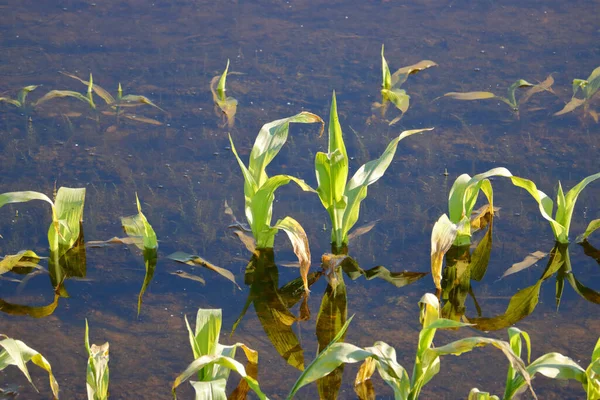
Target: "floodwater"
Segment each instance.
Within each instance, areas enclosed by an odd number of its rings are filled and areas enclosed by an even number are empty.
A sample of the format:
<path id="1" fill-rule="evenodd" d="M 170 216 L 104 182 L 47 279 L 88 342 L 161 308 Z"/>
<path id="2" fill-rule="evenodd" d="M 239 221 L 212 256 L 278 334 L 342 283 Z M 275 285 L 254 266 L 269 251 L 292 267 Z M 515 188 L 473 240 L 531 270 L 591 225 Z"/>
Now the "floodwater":
<path id="1" fill-rule="evenodd" d="M 115 95 L 120 82 L 125 94 L 144 95 L 166 112 L 144 104 L 130 113 L 160 121 L 161 126 L 94 112 L 75 98 L 53 99 L 25 112 L 7 103 L 0 103 L 0 193 L 31 189 L 51 195 L 55 186 L 87 188 L 83 227 L 86 242 L 123 236 L 119 217 L 136 213 L 135 192 L 160 241 L 156 269 L 137 317 L 137 298 L 146 273 L 141 252 L 123 245 L 86 249 L 85 272 L 64 282 L 65 294 L 56 300 L 49 274 L 39 274 L 23 283 L 0 279 L 0 333 L 22 340 L 50 360 L 64 399 L 85 399 L 84 320 L 89 319 L 91 343 L 110 342 L 111 399 L 168 399 L 173 380 L 193 359 L 183 316 L 193 319 L 198 308 L 223 308 L 223 343 L 242 342 L 259 351 L 259 383 L 269 398 L 283 398 L 301 373 L 278 355 L 251 306 L 232 338 L 227 336 L 251 292 L 243 277 L 250 255 L 228 228 L 232 218 L 223 212 L 226 200 L 238 218 L 243 219 L 243 178 L 229 148 L 228 132 L 244 161 L 262 124 L 306 110 L 328 119 L 331 92 L 335 90 L 352 171 L 379 154 L 400 131 L 434 126 L 435 130 L 403 140 L 386 175 L 371 187 L 362 207 L 358 225 L 380 219 L 377 227 L 350 244 L 350 253 L 365 270 L 381 264 L 392 271 L 428 272 L 430 265 L 430 235 L 433 224 L 447 209 L 447 196 L 454 179 L 464 172 L 473 175 L 500 165 L 534 182 L 553 198 L 559 179 L 566 190 L 598 170 L 598 124 L 581 108 L 560 117 L 552 116 L 571 98 L 573 78 L 585 79 L 600 63 L 599 0 L 577 1 L 296 1 L 55 1 L 9 0 L 0 5 L 0 94 L 14 98 L 22 86 L 41 85 L 27 97 L 34 102 L 52 89 L 85 92 L 86 86 L 59 71 L 93 81 Z M 484 279 L 469 282 L 477 304 L 463 287 L 464 315 L 470 320 L 501 315 L 516 292 L 537 283 L 549 259 L 500 281 L 504 271 L 533 251 L 551 252 L 554 242 L 552 232 L 530 195 L 498 177 L 492 181 L 499 217 L 494 219 L 490 260 Z M 572 273 L 586 289 L 586 299 L 567 282 L 557 311 L 555 274 L 541 284 L 537 308 L 515 325 L 531 334 L 534 358 L 551 351 L 563 352 L 586 368 L 600 329 L 598 298 L 600 272 L 594 248 L 569 245 Z M 424 293 L 436 291 L 430 275 L 401 289 L 381 280 L 346 279 L 348 315 L 355 315 L 345 341 L 366 347 L 381 339 L 397 349 L 399 363 L 411 372 L 420 327 L 418 301 Z M 507 363 L 498 349 L 484 348 L 462 356 L 442 358 L 441 371 L 423 390 L 422 398 L 450 399 L 465 398 L 473 386 L 499 395 L 503 392 Z M 46 203 L 33 202 L 0 208 L 0 255 L 30 249 L 48 256 L 46 235 L 51 216 Z M 278 190 L 274 218 L 292 215 L 308 232 L 315 271 L 319 269 L 320 255 L 330 251 L 329 219 L 318 198 L 290 185 Z M 382 43 L 392 71 L 428 58 L 439 65 L 411 76 L 403 86 L 412 97 L 409 111 L 391 127 L 370 109 L 380 98 Z M 317 126 L 293 124 L 288 141 L 267 172 L 297 175 L 316 187 L 313 166 L 315 152 L 326 150 L 327 136 L 319 138 Z M 515 79 L 541 82 L 552 73 L 554 93 L 537 93 L 516 114 L 497 99 L 469 102 L 437 97 L 447 92 L 490 91 L 502 96 Z M 327 283 L 322 278 L 313 285 L 308 303 L 312 318 L 293 325 L 307 364 L 316 353 L 315 322 Z M 228 128 L 216 114 L 209 85 L 212 78 L 222 73 L 228 59 L 231 63 L 226 93 L 239 101 L 234 127 Z M 600 183 L 592 183 L 579 197 L 570 231 L 573 239 L 600 215 Z M 17 384 L 21 399 L 51 398 L 47 377 L 35 367 L 30 368 L 39 395 L 15 367 L 0 372 L 0 387 Z M 536 377 L 533 385 L 540 399 L 563 399 L 584 397 L 580 384 Z M 233 272 L 242 290 L 209 270 L 178 264 L 165 256 L 177 251 L 195 254 Z M 474 328 L 438 333 L 436 345 L 461 337 L 483 335 L 507 339 L 506 328 L 485 333 Z M 275 260 L 283 265 L 296 257 L 282 232 L 275 241 Z M 356 398 L 352 387 L 357 365 L 346 367 L 339 398 Z M 298 269 L 279 266 L 279 287 L 298 277 Z M 374 377 L 377 398 L 392 398 L 392 391 Z M 207 285 L 172 274 L 179 270 L 203 276 Z M 315 384 L 301 390 L 296 398 L 317 398 Z M 187 382 L 177 391 L 182 398 L 193 398 Z M 49 316 L 34 318 L 41 305 Z M 20 280 L 25 277 L 10 273 L 1 277 Z M 393 119 L 398 111 L 389 109 L 386 118 Z M 590 244 L 600 244 L 592 234 Z M 485 237 L 476 233 L 474 243 Z"/>

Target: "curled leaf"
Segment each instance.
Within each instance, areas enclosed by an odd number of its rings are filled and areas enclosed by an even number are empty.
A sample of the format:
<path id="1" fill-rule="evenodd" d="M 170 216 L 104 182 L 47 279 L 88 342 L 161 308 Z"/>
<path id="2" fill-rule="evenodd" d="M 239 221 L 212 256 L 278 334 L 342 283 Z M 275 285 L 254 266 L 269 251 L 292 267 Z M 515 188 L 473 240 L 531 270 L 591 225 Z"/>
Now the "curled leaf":
<path id="1" fill-rule="evenodd" d="M 441 291 L 441 282 L 443 258 L 445 254 L 451 247 L 457 235 L 458 230 L 458 226 L 450 221 L 447 215 L 443 214 L 433 226 L 431 238 L 431 269 L 432 275 L 436 288 Z"/>

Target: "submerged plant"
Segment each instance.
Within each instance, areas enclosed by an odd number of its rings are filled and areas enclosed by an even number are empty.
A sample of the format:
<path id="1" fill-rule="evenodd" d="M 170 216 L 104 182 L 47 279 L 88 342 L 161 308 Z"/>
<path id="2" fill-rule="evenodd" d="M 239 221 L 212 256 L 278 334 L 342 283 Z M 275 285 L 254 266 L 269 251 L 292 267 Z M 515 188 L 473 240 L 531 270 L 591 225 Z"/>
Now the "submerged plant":
<path id="1" fill-rule="evenodd" d="M 109 343 L 107 342 L 100 346 L 93 344 L 90 347 L 89 336 L 89 326 L 86 318 L 85 335 L 85 345 L 88 356 L 86 379 L 87 395 L 88 400 L 108 400 L 109 376 L 109 370 L 108 366 L 109 358 Z"/>
<path id="2" fill-rule="evenodd" d="M 227 65 L 222 75 L 213 77 L 210 84 L 210 88 L 215 106 L 215 111 L 218 116 L 222 116 L 224 121 L 223 126 L 227 125 L 231 129 L 235 122 L 235 116 L 237 109 L 238 102 L 235 98 L 226 96 L 226 82 L 229 66 L 229 60 L 227 60 Z"/>
<path id="3" fill-rule="evenodd" d="M 284 230 L 292 243 L 295 254 L 299 257 L 301 276 L 306 277 L 310 264 L 310 253 L 307 236 L 302 227 L 296 220 L 288 216 L 277 221 L 275 225 L 271 227 L 272 212 L 276 189 L 293 181 L 304 191 L 315 191 L 302 180 L 289 175 L 278 175 L 269 177 L 266 172 L 266 167 L 279 152 L 287 140 L 290 123 L 320 123 L 324 125 L 323 120 L 317 115 L 307 112 L 302 112 L 293 116 L 268 123 L 262 127 L 256 139 L 250 155 L 248 168 L 242 161 L 238 155 L 230 134 L 229 137 L 232 150 L 241 169 L 244 178 L 245 212 L 246 217 L 255 239 L 257 249 L 273 248 L 275 236 L 280 229 Z M 309 290 L 305 280 L 305 289 Z"/>
<path id="4" fill-rule="evenodd" d="M 491 92 L 482 91 L 466 92 L 451 92 L 444 94 L 444 97 L 449 97 L 458 100 L 464 100 L 469 101 L 473 100 L 496 99 L 501 101 L 508 105 L 518 116 L 520 106 L 526 102 L 533 94 L 544 91 L 553 92 L 551 87 L 554 82 L 554 78 L 550 75 L 542 82 L 538 84 L 534 84 L 522 79 L 515 81 L 507 90 L 507 96 L 505 97 L 497 95 Z M 526 91 L 524 95 L 518 100 L 516 98 L 516 89 L 525 87 L 529 87 L 530 89 Z"/>
<path id="5" fill-rule="evenodd" d="M 267 398 L 262 392 L 256 379 L 258 372 L 258 353 L 240 342 L 230 346 L 226 346 L 219 343 L 222 320 L 222 311 L 218 309 L 199 309 L 197 315 L 195 329 L 192 330 L 186 316 L 185 320 L 189 335 L 190 344 L 193 352 L 194 360 L 173 382 L 172 391 L 174 398 L 176 398 L 176 390 L 179 385 L 195 375 L 198 381 L 190 381 L 196 393 L 195 400 L 202 400 L 211 398 L 218 399 L 227 399 L 225 389 L 230 370 L 236 371 L 243 379 L 229 398 L 244 398 L 251 388 L 261 400 Z M 242 348 L 248 361 L 246 367 L 234 359 L 237 348 Z"/>
<path id="6" fill-rule="evenodd" d="M 86 82 L 87 88 L 86 94 L 81 94 L 81 93 L 69 90 L 52 90 L 47 93 L 35 102 L 33 105 L 37 106 L 46 102 L 53 99 L 57 98 L 72 97 L 89 105 L 90 109 L 95 110 L 96 106 L 93 97 L 93 89 L 94 87 L 92 75 L 90 72 L 90 78 L 88 82 Z"/>
<path id="7" fill-rule="evenodd" d="M 346 330 L 352 318 L 347 321 L 333 340 L 312 362 L 294 384 L 287 398 L 291 399 L 301 387 L 326 375 L 343 363 L 354 363 L 363 361 L 355 380 L 355 390 L 360 394 L 368 394 L 372 399 L 374 395 L 367 385 L 376 369 L 382 379 L 393 389 L 395 400 L 418 400 L 422 388 L 440 371 L 440 357 L 448 354 L 459 355 L 482 346 L 491 345 L 501 350 L 507 358 L 514 369 L 523 376 L 526 383 L 530 384 L 530 378 L 523 362 L 512 350 L 508 342 L 484 337 L 472 337 L 461 339 L 441 347 L 433 347 L 433 340 L 437 329 L 457 328 L 470 325 L 441 318 L 438 300 L 433 294 L 425 294 L 420 301 L 422 329 L 420 333 L 412 376 L 409 377 L 407 370 L 397 363 L 395 349 L 383 342 L 376 342 L 372 347 L 360 348 L 351 344 L 339 342 Z"/>
<path id="8" fill-rule="evenodd" d="M 348 234 L 357 221 L 359 216 L 361 202 L 367 195 L 367 187 L 381 178 L 391 163 L 396 151 L 399 142 L 403 139 L 414 134 L 432 130 L 433 128 L 418 129 L 405 131 L 390 142 L 381 156 L 377 159 L 369 162 L 360 167 L 348 182 L 348 157 L 338 116 L 335 93 L 333 91 L 328 132 L 328 153 L 318 152 L 315 158 L 315 169 L 318 185 L 317 192 L 323 205 L 330 215 L 332 226 L 331 239 L 332 245 L 336 252 L 348 244 Z"/>
<path id="9" fill-rule="evenodd" d="M 103 114 L 117 116 L 117 121 L 122 117 L 131 120 L 156 125 L 162 125 L 162 123 L 153 119 L 129 113 L 123 110 L 128 108 L 137 107 L 144 105 L 149 105 L 163 112 L 166 111 L 144 96 L 131 94 L 123 95 L 123 91 L 120 83 L 118 84 L 117 97 L 113 97 L 109 92 L 100 86 L 92 83 L 92 76 L 90 73 L 90 80 L 86 81 L 72 74 L 61 72 L 64 75 L 77 80 L 88 86 L 88 96 L 94 109 L 96 108 L 93 103 L 93 99 L 91 93 L 92 91 L 101 98 L 102 98 L 108 107 L 110 107 L 110 111 L 102 111 Z"/>
<path id="10" fill-rule="evenodd" d="M 596 67 L 587 79 L 588 80 L 580 79 L 574 79 L 572 84 L 573 94 L 571 100 L 565 105 L 563 109 L 553 114 L 556 116 L 562 115 L 573 111 L 583 105 L 584 107 L 584 115 L 589 114 L 598 124 L 599 117 L 597 112 L 589 108 L 591 100 L 599 93 L 600 85 L 600 67 Z M 583 96 L 583 98 L 576 97 L 580 91 Z"/>
<path id="11" fill-rule="evenodd" d="M 402 114 L 389 122 L 389 126 L 397 123 L 408 109 L 410 104 L 410 97 L 401 86 L 408 78 L 411 74 L 415 74 L 424 70 L 438 65 L 430 60 L 423 60 L 413 65 L 402 67 L 392 74 L 391 73 L 384 55 L 384 46 L 383 44 L 381 49 L 382 69 L 382 76 L 381 93 L 382 99 L 381 103 L 373 103 L 374 108 L 380 109 L 382 118 L 384 118 L 390 103 L 392 103 Z"/>
<path id="12" fill-rule="evenodd" d="M 0 348 L 3 348 L 0 352 L 0 372 L 7 367 L 13 365 L 19 368 L 34 388 L 35 390 L 39 392 L 33 383 L 26 364 L 30 361 L 34 364 L 43 369 L 48 373 L 49 381 L 54 398 L 58 400 L 59 386 L 52 372 L 52 368 L 50 364 L 43 355 L 28 346 L 22 341 L 10 338 L 4 335 L 0 334 Z"/>
<path id="13" fill-rule="evenodd" d="M 32 85 L 21 88 L 17 94 L 17 98 L 13 99 L 8 97 L 0 97 L 0 102 L 4 102 L 15 106 L 19 108 L 24 108 L 26 105 L 26 101 L 27 95 L 38 87 L 40 85 Z"/>

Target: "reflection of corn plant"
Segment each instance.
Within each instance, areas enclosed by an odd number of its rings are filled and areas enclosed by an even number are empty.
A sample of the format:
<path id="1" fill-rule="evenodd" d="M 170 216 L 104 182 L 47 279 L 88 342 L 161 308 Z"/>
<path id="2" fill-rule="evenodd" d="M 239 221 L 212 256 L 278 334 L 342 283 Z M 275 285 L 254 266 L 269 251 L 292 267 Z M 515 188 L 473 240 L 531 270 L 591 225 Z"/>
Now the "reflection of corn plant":
<path id="1" fill-rule="evenodd" d="M 349 319 L 334 339 L 312 362 L 298 379 L 288 395 L 288 399 L 292 398 L 301 387 L 317 379 L 326 375 L 343 363 L 353 363 L 364 361 L 355 380 L 355 390 L 359 393 L 369 393 L 368 383 L 376 368 L 382 378 L 393 390 L 395 399 L 413 400 L 418 398 L 422 389 L 440 371 L 440 356 L 452 354 L 457 355 L 470 351 L 477 347 L 491 345 L 501 350 L 510 362 L 512 368 L 524 376 L 525 382 L 530 384 L 530 378 L 523 362 L 512 350 L 509 343 L 500 340 L 482 337 L 472 337 L 461 339 L 441 347 L 433 347 L 433 339 L 438 329 L 456 328 L 469 325 L 459 322 L 440 318 L 440 311 L 438 299 L 433 294 L 427 294 L 420 300 L 422 329 L 420 333 L 415 362 L 411 379 L 406 369 L 397 363 L 395 350 L 384 342 L 376 342 L 373 347 L 360 348 L 351 344 L 338 342 L 346 330 L 351 319 Z"/>
<path id="2" fill-rule="evenodd" d="M 597 112 L 589 109 L 589 102 L 599 93 L 600 85 L 600 67 L 595 68 L 587 79 L 588 80 L 580 79 L 574 79 L 572 87 L 573 93 L 571 100 L 565 105 L 563 109 L 553 114 L 557 116 L 565 114 L 574 110 L 584 104 L 584 115 L 589 114 L 598 124 L 599 117 Z M 575 96 L 581 91 L 583 98 L 579 98 Z"/>
<path id="3" fill-rule="evenodd" d="M 315 169 L 318 185 L 317 192 L 323 205 L 329 213 L 332 224 L 331 241 L 334 248 L 339 249 L 348 244 L 348 233 L 358 220 L 361 201 L 367 196 L 367 187 L 382 177 L 394 157 L 399 141 L 414 134 L 434 129 L 430 128 L 405 131 L 390 142 L 380 158 L 371 161 L 360 167 L 349 181 L 347 181 L 349 171 L 347 154 L 338 117 L 336 99 L 334 91 L 332 99 L 328 132 L 329 140 L 328 153 L 318 152 L 315 159 Z"/>
<path id="4" fill-rule="evenodd" d="M 86 378 L 86 383 L 88 400 L 108 400 L 109 376 L 109 370 L 108 366 L 109 358 L 109 343 L 107 342 L 100 346 L 93 344 L 90 347 L 89 338 L 89 329 L 87 320 L 86 318 L 85 337 L 85 346 L 88 354 L 88 358 Z"/>
<path id="5" fill-rule="evenodd" d="M 12 99 L 7 97 L 0 97 L 0 102 L 5 102 L 13 105 L 19 108 L 24 108 L 26 104 L 26 98 L 29 93 L 37 88 L 40 85 L 31 85 L 23 88 L 19 90 L 18 94 L 16 99 Z"/>
<path id="6" fill-rule="evenodd" d="M 473 100 L 496 99 L 502 101 L 510 107 L 512 111 L 518 114 L 520 105 L 524 104 L 533 94 L 544 91 L 553 92 L 551 87 L 554 82 L 553 78 L 551 75 L 542 82 L 538 84 L 533 84 L 521 79 L 514 82 L 507 90 L 507 97 L 500 96 L 493 93 L 484 91 L 466 92 L 451 92 L 444 94 L 444 97 L 449 97 L 458 100 Z M 517 102 L 515 91 L 519 88 L 523 88 L 526 87 L 531 87 Z"/>
<path id="7" fill-rule="evenodd" d="M 399 87 L 408 79 L 409 75 L 414 74 L 437 65 L 436 63 L 430 60 L 422 60 L 415 64 L 401 68 L 392 74 L 391 73 L 384 55 L 384 46 L 382 45 L 381 53 L 382 65 L 382 87 L 381 91 L 382 103 L 374 103 L 373 106 L 380 109 L 382 118 L 384 118 L 390 102 L 395 105 L 397 109 L 401 111 L 401 115 L 393 119 L 388 125 L 392 125 L 399 121 L 404 114 L 408 110 L 410 103 L 410 97 L 405 90 Z"/>
<path id="8" fill-rule="evenodd" d="M 3 349 L 0 352 L 0 371 L 11 365 L 17 366 L 35 389 L 37 392 L 37 389 L 33 383 L 26 365 L 29 361 L 48 372 L 51 389 L 55 398 L 58 398 L 59 386 L 52 372 L 52 368 L 49 362 L 45 359 L 43 355 L 31 348 L 21 341 L 0 334 L 0 347 Z"/>
<path id="9" fill-rule="evenodd" d="M 275 225 L 271 226 L 273 202 L 276 189 L 292 181 L 296 183 L 305 191 L 315 191 L 302 180 L 289 175 L 277 175 L 269 178 L 265 169 L 286 142 L 290 123 L 319 123 L 324 124 L 320 117 L 312 113 L 302 112 L 294 116 L 274 121 L 264 125 L 258 134 L 251 152 L 248 168 L 240 159 L 230 136 L 231 147 L 244 176 L 245 211 L 246 217 L 256 241 L 256 247 L 260 249 L 272 248 L 275 236 L 280 228 L 286 232 L 300 261 L 300 269 L 302 276 L 306 277 L 310 264 L 310 253 L 306 234 L 300 224 L 294 219 L 289 216 L 279 220 Z"/>
<path id="10" fill-rule="evenodd" d="M 228 59 L 226 68 L 222 74 L 222 75 L 213 77 L 210 84 L 211 91 L 215 105 L 215 111 L 219 116 L 223 116 L 225 123 L 229 128 L 232 128 L 235 122 L 235 118 L 238 102 L 235 98 L 226 96 L 226 80 L 228 73 L 229 65 L 229 61 Z"/>
<path id="11" fill-rule="evenodd" d="M 199 381 L 190 381 L 196 392 L 195 400 L 201 400 L 211 398 L 226 399 L 226 385 L 230 370 L 236 371 L 243 379 L 230 398 L 245 398 L 246 394 L 250 388 L 257 394 L 260 399 L 266 399 L 256 380 L 258 371 L 258 353 L 241 343 L 230 346 L 226 346 L 219 343 L 219 339 L 222 320 L 222 313 L 220 309 L 198 309 L 195 328 L 193 331 L 185 317 L 186 324 L 189 334 L 189 338 L 195 360 L 187 367 L 185 371 L 176 378 L 172 386 L 172 391 L 175 398 L 177 387 L 195 374 Z M 246 367 L 234 359 L 237 348 L 242 348 L 248 361 Z"/>
<path id="12" fill-rule="evenodd" d="M 55 256 L 60 257 L 75 245 L 80 236 L 85 196 L 85 188 L 73 188 L 61 187 L 57 192 L 55 202 L 42 193 L 31 191 L 11 192 L 0 194 L 0 207 L 12 203 L 21 203 L 33 200 L 42 200 L 47 202 L 51 205 L 52 211 L 52 223 L 48 232 L 48 238 L 51 252 L 54 252 Z"/>

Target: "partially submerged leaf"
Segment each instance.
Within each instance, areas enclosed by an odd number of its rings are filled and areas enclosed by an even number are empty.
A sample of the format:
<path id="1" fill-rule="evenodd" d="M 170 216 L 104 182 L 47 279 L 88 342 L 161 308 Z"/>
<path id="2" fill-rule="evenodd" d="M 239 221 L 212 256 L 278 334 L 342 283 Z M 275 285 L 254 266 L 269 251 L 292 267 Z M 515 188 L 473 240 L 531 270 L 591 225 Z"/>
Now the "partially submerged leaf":
<path id="1" fill-rule="evenodd" d="M 450 97 L 457 100 L 479 100 L 496 98 L 496 95 L 494 93 L 482 91 L 475 91 L 473 92 L 449 92 L 443 95 L 446 97 Z"/>
<path id="2" fill-rule="evenodd" d="M 142 212 L 140 203 L 136 192 L 136 202 L 138 210 L 138 214 L 127 217 L 122 217 L 121 220 L 122 225 L 125 232 L 129 237 L 139 239 L 132 241 L 136 246 L 142 250 L 145 249 L 155 249 L 158 247 L 158 243 L 156 235 L 153 229 Z M 140 238 L 142 244 L 140 247 Z"/>
<path id="3" fill-rule="evenodd" d="M 86 382 L 88 400 L 108 400 L 109 376 L 109 370 L 108 366 L 109 360 L 109 343 L 107 342 L 100 346 L 93 344 L 90 347 L 89 338 L 89 326 L 86 318 L 85 335 L 85 345 L 88 355 Z"/>
<path id="4" fill-rule="evenodd" d="M 114 97 L 107 91 L 101 87 L 94 83 L 92 86 L 93 91 L 100 97 L 109 105 L 115 102 Z M 58 72 L 69 77 L 77 80 L 86 85 L 86 87 L 90 85 L 90 82 L 84 80 L 80 78 L 75 75 L 61 71 Z"/>
<path id="5" fill-rule="evenodd" d="M 559 116 L 570 112 L 574 110 L 584 104 L 586 100 L 573 97 L 561 110 L 553 114 L 555 116 Z"/>
<path id="6" fill-rule="evenodd" d="M 73 247 L 80 238 L 82 234 L 81 223 L 82 225 L 86 190 L 85 188 L 74 188 L 60 187 L 57 192 L 54 206 L 55 212 L 54 223 L 49 227 L 48 236 L 51 251 L 57 251 L 59 257 Z"/>
<path id="7" fill-rule="evenodd" d="M 585 232 L 577 237 L 576 240 L 577 243 L 580 243 L 588 239 L 586 238 L 596 230 L 600 228 L 600 219 L 595 219 L 590 222 Z"/>
<path id="8" fill-rule="evenodd" d="M 10 271 L 16 267 L 29 266 L 36 265 L 39 260 L 43 258 L 39 256 L 34 252 L 30 250 L 23 250 L 14 255 L 6 255 L 0 262 L 0 275 L 1 275 Z"/>
<path id="9" fill-rule="evenodd" d="M 167 258 L 178 262 L 187 264 L 193 266 L 201 266 L 209 269 L 219 274 L 234 283 L 238 289 L 241 289 L 237 283 L 236 283 L 234 275 L 230 271 L 223 268 L 217 266 L 213 264 L 199 256 L 186 253 L 185 252 L 177 251 L 177 252 L 170 254 Z"/>
<path id="10" fill-rule="evenodd" d="M 126 237 L 122 238 L 114 237 L 105 241 L 90 241 L 86 242 L 86 247 L 97 248 L 101 248 L 116 244 L 135 245 L 140 248 L 143 248 L 143 238 L 135 236 L 137 237 Z"/>
<path id="11" fill-rule="evenodd" d="M 371 231 L 380 220 L 378 219 L 354 229 L 348 236 L 348 242 L 367 233 Z"/>
<path id="12" fill-rule="evenodd" d="M 438 64 L 433 61 L 429 60 L 421 60 L 415 64 L 403 67 L 398 70 L 392 74 L 391 79 L 392 86 L 402 85 L 408 78 L 409 75 L 418 73 L 419 72 L 432 67 L 438 66 Z"/>
<path id="13" fill-rule="evenodd" d="M 546 79 L 538 84 L 534 85 L 529 89 L 525 92 L 519 100 L 519 104 L 523 104 L 528 101 L 531 96 L 535 94 L 540 92 L 547 91 L 551 93 L 555 93 L 552 89 L 552 85 L 554 84 L 554 79 L 551 73 Z"/>
<path id="14" fill-rule="evenodd" d="M 170 274 L 181 277 L 182 278 L 192 280 L 200 283 L 205 286 L 206 282 L 202 277 L 188 273 L 184 271 L 178 270 L 179 271 L 171 272 Z"/>
<path id="15" fill-rule="evenodd" d="M 549 254 L 540 251 L 536 251 L 526 256 L 524 260 L 518 263 L 513 264 L 510 268 L 505 271 L 501 278 L 505 277 L 523 270 L 535 264 Z"/>
<path id="16" fill-rule="evenodd" d="M 50 100 L 57 98 L 72 97 L 77 99 L 87 104 L 92 108 L 94 108 L 93 103 L 90 103 L 89 99 L 84 95 L 80 93 L 68 90 L 51 90 L 35 102 L 33 106 L 38 106 Z"/>

